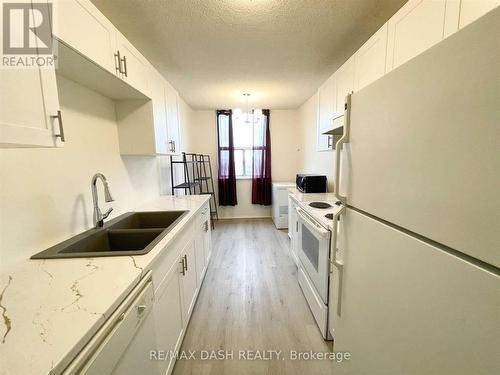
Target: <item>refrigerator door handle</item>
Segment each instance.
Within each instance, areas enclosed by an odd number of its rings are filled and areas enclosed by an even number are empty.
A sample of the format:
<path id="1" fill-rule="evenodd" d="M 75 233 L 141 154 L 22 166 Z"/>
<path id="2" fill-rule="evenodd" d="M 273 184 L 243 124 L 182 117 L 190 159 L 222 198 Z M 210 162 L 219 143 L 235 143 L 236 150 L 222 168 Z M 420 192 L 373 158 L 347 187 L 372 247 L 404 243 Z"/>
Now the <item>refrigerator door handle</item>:
<path id="1" fill-rule="evenodd" d="M 343 134 L 341 138 L 337 141 L 335 149 L 336 158 L 335 159 L 335 186 L 334 193 L 336 198 L 340 201 L 345 204 L 347 199 L 340 194 L 340 171 L 341 159 L 342 145 L 349 142 L 350 128 L 351 102 L 351 94 L 348 94 L 346 98 L 345 108 L 344 115 L 344 121 Z"/>
<path id="2" fill-rule="evenodd" d="M 338 227 L 339 217 L 345 213 L 345 206 L 341 206 L 341 208 L 334 214 L 333 221 L 333 225 L 331 245 L 331 253 L 330 258 L 333 265 L 334 265 L 338 272 L 337 302 L 336 307 L 337 314 L 339 317 L 341 313 L 342 287 L 343 270 L 344 264 L 343 262 L 337 259 L 337 249 Z"/>

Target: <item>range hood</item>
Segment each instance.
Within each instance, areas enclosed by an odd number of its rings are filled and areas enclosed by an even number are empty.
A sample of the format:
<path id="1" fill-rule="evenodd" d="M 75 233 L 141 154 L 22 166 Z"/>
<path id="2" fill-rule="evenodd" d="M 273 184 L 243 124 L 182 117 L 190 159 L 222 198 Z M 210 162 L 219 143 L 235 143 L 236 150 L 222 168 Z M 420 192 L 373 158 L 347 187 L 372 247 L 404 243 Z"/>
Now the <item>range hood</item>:
<path id="1" fill-rule="evenodd" d="M 327 131 L 322 133 L 324 135 L 328 135 L 339 136 L 343 135 L 344 123 L 344 114 L 338 116 L 333 119 L 333 128 Z"/>

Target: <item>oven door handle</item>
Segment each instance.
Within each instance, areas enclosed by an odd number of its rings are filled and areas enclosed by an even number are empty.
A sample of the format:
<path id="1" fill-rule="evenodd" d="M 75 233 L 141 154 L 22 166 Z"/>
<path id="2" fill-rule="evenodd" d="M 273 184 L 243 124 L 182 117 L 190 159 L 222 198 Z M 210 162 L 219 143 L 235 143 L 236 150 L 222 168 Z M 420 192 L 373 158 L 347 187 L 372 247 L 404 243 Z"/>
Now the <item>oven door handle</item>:
<path id="1" fill-rule="evenodd" d="M 302 222 L 303 222 L 309 227 L 316 233 L 319 233 L 322 237 L 326 237 L 330 235 L 330 231 L 329 231 L 325 229 L 320 225 L 311 220 L 307 215 L 306 217 L 307 213 L 304 210 L 297 206 L 296 211 L 297 213 Z"/>

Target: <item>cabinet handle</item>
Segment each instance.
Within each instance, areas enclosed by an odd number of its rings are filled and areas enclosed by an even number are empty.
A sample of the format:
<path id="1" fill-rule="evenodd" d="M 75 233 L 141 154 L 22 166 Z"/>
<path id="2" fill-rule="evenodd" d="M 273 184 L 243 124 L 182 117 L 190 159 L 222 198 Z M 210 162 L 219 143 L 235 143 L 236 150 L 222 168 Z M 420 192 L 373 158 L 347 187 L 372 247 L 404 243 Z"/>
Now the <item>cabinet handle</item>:
<path id="1" fill-rule="evenodd" d="M 187 254 L 183 256 L 185 261 L 184 263 L 185 269 L 183 270 L 188 271 L 188 267 Z"/>
<path id="2" fill-rule="evenodd" d="M 122 73 L 126 76 L 124 77 L 128 77 L 127 72 L 128 71 L 127 67 L 126 56 L 123 56 L 122 60 L 120 61 L 123 61 L 124 69 L 124 71 Z"/>
<path id="3" fill-rule="evenodd" d="M 332 140 L 333 136 L 329 135 L 328 134 L 327 148 L 331 148 L 332 146 L 332 142 L 333 144 Z"/>
<path id="4" fill-rule="evenodd" d="M 57 115 L 52 115 L 51 118 L 56 119 L 58 119 L 59 129 L 59 134 L 55 135 L 56 138 L 60 138 L 62 142 L 65 142 L 65 136 L 64 131 L 62 117 L 61 112 L 59 109 L 57 112 Z"/>
<path id="5" fill-rule="evenodd" d="M 183 276 L 185 275 L 185 271 L 186 269 L 184 263 L 184 256 L 179 262 L 179 264 L 180 262 L 182 267 L 180 272 Z"/>
<path id="6" fill-rule="evenodd" d="M 172 152 L 176 152 L 176 148 L 175 141 L 172 140 L 172 143 L 173 147 Z"/>
<path id="7" fill-rule="evenodd" d="M 121 73 L 122 73 L 121 68 L 121 59 L 119 50 L 114 54 L 115 60 L 115 69 L 118 74 Z"/>
<path id="8" fill-rule="evenodd" d="M 208 232 L 209 227 L 208 223 L 208 219 L 206 222 L 205 220 L 204 227 L 204 231 L 207 232 Z"/>

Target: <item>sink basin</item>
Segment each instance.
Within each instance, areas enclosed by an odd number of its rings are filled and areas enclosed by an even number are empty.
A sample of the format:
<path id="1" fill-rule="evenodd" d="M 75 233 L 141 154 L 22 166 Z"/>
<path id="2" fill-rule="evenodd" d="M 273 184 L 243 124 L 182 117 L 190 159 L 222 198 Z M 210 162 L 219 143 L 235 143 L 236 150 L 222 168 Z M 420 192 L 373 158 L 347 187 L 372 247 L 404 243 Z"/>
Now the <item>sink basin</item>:
<path id="1" fill-rule="evenodd" d="M 130 212 L 122 215 L 106 223 L 103 228 L 94 228 L 32 256 L 32 259 L 69 258 L 88 257 L 98 257 L 132 255 L 141 255 L 149 252 L 181 219 L 189 211 L 157 211 L 153 212 Z"/>
<path id="2" fill-rule="evenodd" d="M 167 228 L 186 212 L 184 211 L 158 211 L 154 212 L 134 212 L 115 223 L 110 222 L 109 229 L 135 229 L 158 228 Z"/>

